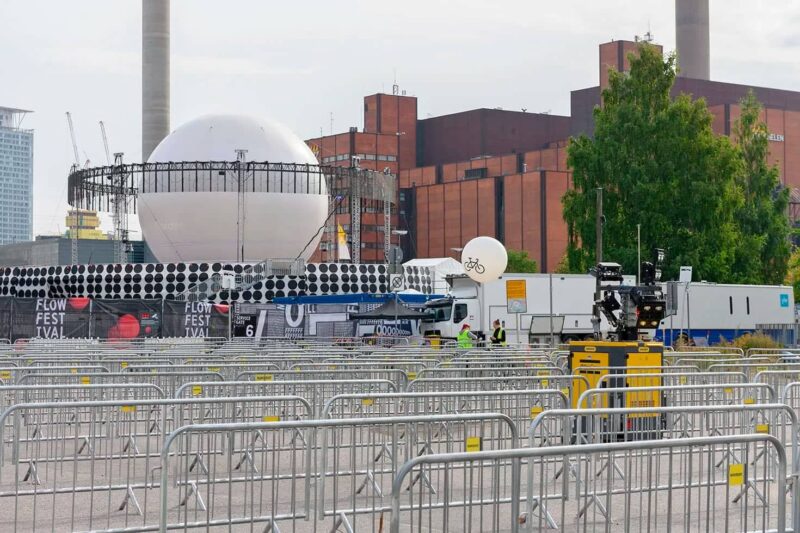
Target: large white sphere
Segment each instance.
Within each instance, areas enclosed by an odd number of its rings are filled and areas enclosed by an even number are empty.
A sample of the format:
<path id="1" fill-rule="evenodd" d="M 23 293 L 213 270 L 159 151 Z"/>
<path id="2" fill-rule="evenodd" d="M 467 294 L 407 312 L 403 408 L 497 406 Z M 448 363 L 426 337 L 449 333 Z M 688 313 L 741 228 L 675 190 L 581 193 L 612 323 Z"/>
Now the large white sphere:
<path id="1" fill-rule="evenodd" d="M 497 279 L 504 273 L 508 260 L 507 252 L 503 244 L 491 237 L 481 236 L 471 240 L 463 247 L 461 261 L 467 275 L 476 282 L 483 283 Z"/>
<path id="2" fill-rule="evenodd" d="M 163 262 L 186 261 L 234 261 L 238 258 L 237 241 L 238 204 L 237 173 L 201 172 L 198 176 L 164 171 L 142 177 L 138 199 L 138 211 L 143 237 L 158 260 Z M 263 170 L 246 177 L 244 233 L 244 261 L 258 261 L 266 259 L 293 259 L 299 255 L 307 260 L 318 245 L 322 232 L 315 236 L 327 217 L 328 197 L 324 182 L 317 173 L 278 173 Z M 275 122 L 231 115 L 206 115 L 182 125 L 163 140 L 152 153 L 148 162 L 217 161 L 236 161 L 238 149 L 247 150 L 246 160 L 255 162 L 317 164 L 316 158 L 303 141 L 282 125 Z M 301 255 L 301 250 L 313 237 L 312 241 Z"/>

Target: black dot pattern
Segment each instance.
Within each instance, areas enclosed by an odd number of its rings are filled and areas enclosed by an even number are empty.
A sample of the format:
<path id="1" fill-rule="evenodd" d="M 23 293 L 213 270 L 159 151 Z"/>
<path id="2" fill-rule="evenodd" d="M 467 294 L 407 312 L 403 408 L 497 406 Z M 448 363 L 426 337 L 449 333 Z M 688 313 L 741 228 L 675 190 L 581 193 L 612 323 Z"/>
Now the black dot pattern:
<path id="1" fill-rule="evenodd" d="M 403 270 L 405 284 L 404 285 L 406 289 L 410 289 L 418 291 L 424 294 L 429 295 L 433 293 L 433 273 L 429 267 L 407 266 Z"/>
<path id="2" fill-rule="evenodd" d="M 311 295 L 340 295 L 364 293 L 383 293 L 389 291 L 389 276 L 386 265 L 364 264 L 310 263 L 306 265 L 305 275 L 272 275 L 263 277 L 263 265 L 216 263 L 155 263 L 151 264 L 117 264 L 71 265 L 36 267 L 0 267 L 0 296 L 55 298 L 80 297 L 121 299 L 177 299 L 179 295 L 195 286 L 202 291 L 212 291 L 208 301 L 219 303 L 269 303 L 275 298 Z M 217 274 L 225 273 L 240 274 L 245 271 L 260 279 L 253 283 L 244 285 L 241 290 L 224 290 Z"/>

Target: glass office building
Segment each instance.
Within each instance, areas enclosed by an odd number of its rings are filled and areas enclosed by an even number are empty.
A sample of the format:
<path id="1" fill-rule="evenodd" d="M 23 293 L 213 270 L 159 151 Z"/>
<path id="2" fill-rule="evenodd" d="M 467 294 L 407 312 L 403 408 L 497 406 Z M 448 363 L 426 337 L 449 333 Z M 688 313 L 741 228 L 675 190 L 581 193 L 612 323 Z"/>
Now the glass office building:
<path id="1" fill-rule="evenodd" d="M 12 108 L 0 107 L 0 245 L 32 240 L 33 182 L 33 130 L 21 128 L 26 114 L 31 111 Z"/>

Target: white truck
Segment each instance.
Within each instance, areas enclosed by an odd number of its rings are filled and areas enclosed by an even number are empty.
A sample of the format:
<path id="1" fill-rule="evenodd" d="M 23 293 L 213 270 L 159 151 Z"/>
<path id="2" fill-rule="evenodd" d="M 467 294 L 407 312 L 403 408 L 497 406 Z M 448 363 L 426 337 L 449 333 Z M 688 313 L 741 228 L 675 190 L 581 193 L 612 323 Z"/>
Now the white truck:
<path id="1" fill-rule="evenodd" d="M 464 324 L 469 324 L 472 331 L 487 338 L 491 337 L 493 320 L 498 319 L 505 322 L 508 343 L 527 342 L 538 336 L 549 338 L 550 316 L 554 316 L 553 333 L 556 342 L 593 338 L 592 309 L 596 280 L 592 275 L 563 274 L 514 274 L 509 273 L 496 280 L 479 285 L 465 276 L 448 277 L 452 289 L 446 297 L 425 304 L 431 317 L 420 322 L 420 334 L 425 335 L 438 335 L 446 339 L 454 339 Z M 507 280 L 525 281 L 526 311 L 519 314 L 509 313 L 506 286 Z M 601 322 L 601 331 L 605 334 L 609 327 L 604 318 Z M 552 281 L 552 300 L 549 294 Z"/>
<path id="2" fill-rule="evenodd" d="M 795 307 L 792 287 L 786 286 L 719 284 L 704 282 L 667 282 L 665 288 L 668 304 L 676 313 L 663 319 L 655 335 L 656 339 L 664 341 L 666 345 L 671 345 L 679 339 L 698 345 L 714 345 L 723 340 L 729 341 L 748 332 L 762 331 L 785 345 L 794 345 L 799 341 L 795 337 Z"/>

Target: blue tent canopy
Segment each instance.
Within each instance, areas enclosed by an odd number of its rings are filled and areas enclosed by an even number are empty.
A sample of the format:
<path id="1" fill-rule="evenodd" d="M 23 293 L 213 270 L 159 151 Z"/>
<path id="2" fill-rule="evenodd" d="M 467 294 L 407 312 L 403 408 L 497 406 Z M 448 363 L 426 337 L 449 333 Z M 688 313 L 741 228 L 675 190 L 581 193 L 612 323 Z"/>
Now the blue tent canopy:
<path id="1" fill-rule="evenodd" d="M 410 294 L 385 293 L 387 294 L 361 294 L 339 295 L 303 296 L 275 298 L 272 302 L 280 304 L 344 304 L 365 303 L 384 304 L 390 301 L 397 300 L 405 304 L 423 304 L 429 301 L 441 298 L 443 297 L 440 295 Z"/>

